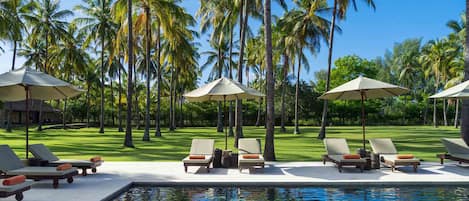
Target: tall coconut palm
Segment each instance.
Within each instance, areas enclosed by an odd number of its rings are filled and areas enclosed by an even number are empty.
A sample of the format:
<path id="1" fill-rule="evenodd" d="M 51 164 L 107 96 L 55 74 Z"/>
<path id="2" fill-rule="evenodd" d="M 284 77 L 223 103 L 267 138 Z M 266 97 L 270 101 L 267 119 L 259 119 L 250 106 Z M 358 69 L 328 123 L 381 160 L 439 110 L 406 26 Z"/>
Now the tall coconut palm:
<path id="1" fill-rule="evenodd" d="M 423 53 L 419 59 L 420 63 L 423 65 L 425 77 L 429 78 L 432 77 L 435 81 L 435 94 L 440 89 L 441 83 L 445 83 L 447 80 L 450 67 L 450 64 L 457 55 L 458 49 L 451 46 L 447 39 L 440 39 L 431 41 L 424 47 L 422 53 Z M 437 121 L 436 112 L 436 99 L 434 99 L 433 106 L 433 123 L 434 127 L 438 127 Z M 443 109 L 444 122 L 447 126 L 446 111 L 446 104 L 443 104 L 444 108 Z"/>
<path id="2" fill-rule="evenodd" d="M 469 145 L 469 100 L 464 100 L 462 105 L 461 118 L 461 136 L 468 145 Z M 464 81 L 469 80 L 469 32 L 467 28 L 465 31 L 465 41 L 464 43 L 466 48 L 463 50 L 465 50 L 464 75 Z M 469 0 L 466 0 L 466 27 L 468 22 L 469 14 Z"/>
<path id="3" fill-rule="evenodd" d="M 40 0 L 38 1 L 32 1 L 31 8 L 31 12 L 26 14 L 23 16 L 28 26 L 33 27 L 30 31 L 30 36 L 35 40 L 44 41 L 44 48 L 45 48 L 43 56 L 44 58 L 42 64 L 42 71 L 48 73 L 52 73 L 57 70 L 57 66 L 49 65 L 50 61 L 49 48 L 54 45 L 55 45 L 61 40 L 65 38 L 69 37 L 67 30 L 68 23 L 65 18 L 72 16 L 74 14 L 69 10 L 60 10 L 60 1 L 56 0 Z M 42 130 L 42 103 L 41 101 L 39 116 L 39 121 L 38 130 Z"/>
<path id="4" fill-rule="evenodd" d="M 112 20 L 110 11 L 112 3 L 110 0 L 83 0 L 84 4 L 78 5 L 74 9 L 81 12 L 86 16 L 84 17 L 76 18 L 75 22 L 83 26 L 80 31 L 80 32 L 88 34 L 86 38 L 84 43 L 85 47 L 89 46 L 93 42 L 97 44 L 100 43 L 101 47 L 101 71 L 101 81 L 100 120 L 100 128 L 99 133 L 104 133 L 104 105 L 105 97 L 104 99 L 105 67 L 105 63 L 110 63 L 107 61 L 105 61 L 105 48 L 106 41 L 110 41 L 114 37 L 112 33 L 114 33 L 115 27 L 117 26 Z"/>
<path id="5" fill-rule="evenodd" d="M 133 65 L 133 43 L 132 45 L 133 37 L 132 33 L 133 35 L 132 10 L 132 0 L 127 0 L 127 23 L 128 29 L 127 48 L 128 54 L 127 52 L 128 62 L 128 70 L 127 97 L 127 107 L 126 128 L 126 132 L 125 136 L 124 145 L 126 147 L 134 147 L 132 137 L 132 99 L 133 85 L 132 81 Z"/>
<path id="6" fill-rule="evenodd" d="M 329 91 L 330 85 L 330 77 L 332 65 L 332 59 L 335 29 L 336 25 L 336 17 L 340 20 L 344 20 L 349 7 L 352 5 L 355 11 L 357 11 L 356 0 L 334 0 L 333 4 L 333 8 L 331 20 L 329 38 L 328 36 L 329 41 L 328 63 L 328 67 L 326 81 L 325 91 Z M 324 100 L 323 110 L 322 115 L 321 122 L 321 126 L 317 139 L 324 139 L 326 136 L 327 114 L 328 110 L 328 101 Z M 363 0 L 366 5 L 371 7 L 375 10 L 375 4 L 373 0 Z"/>
<path id="7" fill-rule="evenodd" d="M 300 132 L 298 123 L 299 119 L 298 109 L 299 105 L 299 87 L 301 67 L 302 67 L 301 63 L 303 62 L 306 70 L 308 70 L 307 60 L 302 49 L 307 48 L 314 54 L 318 52 L 320 47 L 320 42 L 328 37 L 329 31 L 329 21 L 321 17 L 320 14 L 326 12 L 328 9 L 326 1 L 318 0 L 313 2 L 307 1 L 297 1 L 298 8 L 287 13 L 284 18 L 281 19 L 279 23 L 280 25 L 288 35 L 286 40 L 295 41 L 289 44 L 295 44 L 296 55 L 298 68 L 297 67 L 295 102 L 295 126 L 294 133 L 299 134 Z"/>

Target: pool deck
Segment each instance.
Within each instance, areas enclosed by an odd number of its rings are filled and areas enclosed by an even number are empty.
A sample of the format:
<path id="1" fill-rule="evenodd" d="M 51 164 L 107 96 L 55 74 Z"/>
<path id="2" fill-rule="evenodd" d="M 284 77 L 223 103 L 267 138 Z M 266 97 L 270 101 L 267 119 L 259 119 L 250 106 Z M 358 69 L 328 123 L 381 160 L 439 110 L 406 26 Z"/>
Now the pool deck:
<path id="1" fill-rule="evenodd" d="M 240 173 L 237 169 L 211 169 L 209 174 L 205 168 L 189 167 L 189 172 L 185 173 L 181 162 L 106 162 L 98 170 L 98 174 L 91 174 L 85 177 L 77 176 L 73 184 L 68 184 L 62 180 L 58 189 L 53 189 L 51 181 L 40 181 L 34 184 L 31 190 L 24 193 L 24 201 L 60 201 L 64 200 L 71 201 L 99 201 L 111 195 L 115 192 L 133 183 L 144 183 L 168 185 L 176 184 L 203 185 L 270 185 L 274 186 L 289 185 L 400 185 L 444 184 L 469 185 L 469 168 L 449 162 L 443 166 L 438 163 L 423 162 L 417 173 L 412 172 L 412 167 L 403 167 L 394 172 L 387 168 L 362 172 L 355 168 L 345 168 L 342 174 L 330 162 L 325 165 L 320 162 L 277 162 L 267 163 L 266 169 L 244 170 Z M 14 196 L 6 199 L 0 199 L 7 201 L 14 200 Z"/>

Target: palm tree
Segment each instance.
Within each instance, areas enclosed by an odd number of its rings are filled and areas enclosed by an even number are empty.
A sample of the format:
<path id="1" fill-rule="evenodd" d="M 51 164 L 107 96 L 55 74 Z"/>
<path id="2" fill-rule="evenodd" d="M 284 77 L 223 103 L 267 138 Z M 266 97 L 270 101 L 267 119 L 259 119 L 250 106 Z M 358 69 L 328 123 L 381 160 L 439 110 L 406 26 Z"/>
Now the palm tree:
<path id="1" fill-rule="evenodd" d="M 332 65 L 332 58 L 333 48 L 334 36 L 336 24 L 336 19 L 338 16 L 339 20 L 344 20 L 346 16 L 346 13 L 351 3 L 353 6 L 355 11 L 357 11 L 356 0 L 334 0 L 333 6 L 332 17 L 330 27 L 330 31 L 328 39 L 329 39 L 328 66 L 325 91 L 329 91 L 330 85 L 330 77 Z M 328 108 L 328 101 L 325 100 L 324 102 L 321 123 L 321 127 L 317 139 L 324 139 L 326 136 L 327 114 Z M 375 10 L 375 5 L 373 0 L 363 0 L 366 5 L 371 7 Z"/>
<path id="2" fill-rule="evenodd" d="M 423 49 L 423 53 L 419 59 L 420 63 L 423 65 L 425 77 L 429 78 L 431 75 L 435 81 L 435 93 L 437 93 L 439 89 L 442 82 L 447 82 L 448 74 L 449 74 L 450 64 L 457 55 L 458 49 L 451 46 L 447 39 L 443 39 L 439 40 L 434 40 L 429 42 Z M 434 127 L 437 127 L 436 110 L 436 99 L 434 99 L 433 106 L 433 121 Z M 445 126 L 447 125 L 446 112 L 446 105 L 444 102 L 443 107 L 443 113 Z"/>
<path id="3" fill-rule="evenodd" d="M 318 0 L 313 2 L 305 1 L 297 1 L 298 8 L 287 13 L 279 23 L 280 25 L 288 35 L 286 40 L 293 41 L 289 44 L 294 44 L 294 48 L 296 51 L 297 64 L 298 66 L 296 79 L 295 108 L 295 126 L 294 133 L 296 134 L 300 133 L 298 122 L 299 118 L 298 110 L 299 104 L 299 86 L 300 82 L 301 62 L 303 61 L 307 71 L 309 66 L 307 63 L 307 59 L 303 53 L 303 49 L 307 48 L 314 54 L 319 51 L 320 43 L 321 40 L 326 38 L 329 33 L 329 21 L 319 16 L 320 13 L 323 13 L 328 10 L 327 5 L 325 1 Z"/>
<path id="4" fill-rule="evenodd" d="M 50 61 L 49 48 L 54 45 L 55 45 L 62 39 L 70 37 L 67 32 L 68 22 L 65 21 L 66 18 L 72 16 L 73 12 L 66 10 L 60 10 L 60 2 L 57 0 L 53 1 L 49 0 L 41 0 L 37 1 L 32 1 L 31 8 L 32 8 L 31 12 L 24 15 L 23 17 L 27 23 L 28 26 L 33 27 L 30 31 L 30 36 L 35 40 L 40 40 L 44 41 L 44 48 L 45 48 L 43 56 L 44 58 L 42 64 L 42 71 L 48 73 L 52 73 L 56 70 L 58 70 L 54 68 L 57 66 L 49 65 Z M 42 103 L 41 101 L 40 109 L 38 130 L 41 131 L 42 129 Z"/>
<path id="5" fill-rule="evenodd" d="M 74 9 L 84 13 L 85 17 L 76 18 L 75 21 L 78 24 L 83 26 L 80 31 L 83 34 L 87 34 L 85 41 L 85 47 L 89 46 L 93 40 L 96 44 L 101 43 L 101 71 L 101 99 L 100 106 L 101 110 L 100 117 L 100 128 L 99 133 L 104 133 L 104 105 L 105 69 L 105 63 L 110 63 L 105 60 L 105 45 L 106 41 L 110 41 L 113 36 L 114 31 L 112 31 L 117 26 L 112 20 L 110 11 L 112 3 L 110 0 L 83 0 L 84 4 L 78 5 Z"/>
<path id="6" fill-rule="evenodd" d="M 464 100 L 462 105 L 461 118 L 461 136 L 468 145 L 469 145 L 469 100 Z M 466 48 L 463 50 L 465 50 L 465 54 L 464 71 L 464 81 L 469 80 L 469 59 L 466 58 L 469 54 L 469 43 L 469 36 L 468 29 L 466 29 L 465 32 L 465 41 L 464 43 Z M 469 14 L 469 0 L 466 0 L 466 27 L 467 25 Z"/>
<path id="7" fill-rule="evenodd" d="M 275 91 L 273 70 L 272 55 L 272 41 L 271 18 L 271 0 L 264 0 L 264 22 L 265 32 L 266 64 L 266 69 L 267 91 L 266 102 L 267 106 L 266 127 L 267 127 L 265 139 L 264 158 L 268 161 L 276 161 L 274 146 L 274 121 L 275 117 L 274 112 L 274 99 Z"/>

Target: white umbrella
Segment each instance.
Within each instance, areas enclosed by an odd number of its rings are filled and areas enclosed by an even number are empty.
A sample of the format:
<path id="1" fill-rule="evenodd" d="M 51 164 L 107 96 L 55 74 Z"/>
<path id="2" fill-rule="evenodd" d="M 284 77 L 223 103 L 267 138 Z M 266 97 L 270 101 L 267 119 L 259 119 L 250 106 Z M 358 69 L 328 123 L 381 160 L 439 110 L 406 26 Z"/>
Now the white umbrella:
<path id="1" fill-rule="evenodd" d="M 236 100 L 243 99 L 253 99 L 265 96 L 256 90 L 245 86 L 236 81 L 223 77 L 222 77 L 203 86 L 199 88 L 187 93 L 183 95 L 187 100 L 192 102 L 215 101 L 224 101 L 224 112 L 226 108 L 226 101 Z M 225 149 L 227 149 L 227 133 L 225 127 Z M 226 126 L 226 122 L 224 125 Z"/>
<path id="2" fill-rule="evenodd" d="M 335 100 L 361 100 L 362 116 L 362 124 L 363 146 L 364 151 L 365 149 L 365 115 L 364 100 L 367 99 L 380 98 L 397 96 L 408 92 L 408 89 L 387 83 L 372 79 L 360 76 L 355 79 L 341 85 L 327 92 L 318 98 L 320 99 Z"/>
<path id="3" fill-rule="evenodd" d="M 26 114 L 26 158 L 28 158 L 29 132 L 29 99 L 46 100 L 50 100 L 61 99 L 69 97 L 73 97 L 81 94 L 82 90 L 79 89 L 68 83 L 44 73 L 32 69 L 28 67 L 24 67 L 19 69 L 2 74 L 0 74 L 0 101 L 16 101 L 25 100 Z"/>
<path id="4" fill-rule="evenodd" d="M 445 90 L 431 96 L 428 98 L 448 98 L 465 99 L 469 98 L 469 80 L 466 81 L 461 83 L 455 86 L 449 88 Z"/>

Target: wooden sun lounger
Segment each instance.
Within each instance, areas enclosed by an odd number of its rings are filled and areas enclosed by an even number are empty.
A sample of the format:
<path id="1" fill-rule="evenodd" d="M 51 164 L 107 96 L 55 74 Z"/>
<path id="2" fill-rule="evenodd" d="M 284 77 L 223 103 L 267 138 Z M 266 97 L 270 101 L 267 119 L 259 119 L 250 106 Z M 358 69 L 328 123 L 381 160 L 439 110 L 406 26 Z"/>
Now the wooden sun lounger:
<path id="1" fill-rule="evenodd" d="M 249 138 L 243 138 L 238 140 L 238 168 L 241 173 L 242 169 L 246 169 L 254 167 L 259 167 L 264 168 L 265 166 L 265 161 L 262 155 L 261 150 L 261 144 L 259 139 Z M 249 159 L 245 158 L 244 157 L 245 154 L 255 154 L 259 156 L 258 158 Z"/>
<path id="2" fill-rule="evenodd" d="M 441 154 L 437 154 L 437 157 L 440 158 L 440 163 L 443 164 L 445 159 L 456 161 L 460 164 L 465 163 L 469 163 L 469 146 L 460 138 L 443 138 L 441 140 L 447 151 L 447 153 Z"/>
<path id="3" fill-rule="evenodd" d="M 4 198 L 9 197 L 14 195 L 16 200 L 19 201 L 23 200 L 24 196 L 23 197 L 23 192 L 24 192 L 31 189 L 31 185 L 34 183 L 32 181 L 28 180 L 20 184 L 9 186 L 5 186 L 1 184 L 2 182 L 2 180 L 0 180 L 0 198 Z"/>
<path id="4" fill-rule="evenodd" d="M 209 172 L 210 172 L 209 168 L 213 160 L 214 146 L 214 140 L 212 139 L 193 139 L 192 142 L 190 151 L 190 155 L 185 158 L 182 160 L 186 174 L 188 170 L 188 166 L 193 166 L 206 167 L 208 173 Z M 204 159 L 190 159 L 191 154 L 192 155 L 204 156 Z"/>
<path id="5" fill-rule="evenodd" d="M 391 139 L 387 138 L 383 138 L 379 139 L 370 139 L 369 141 L 374 153 L 376 154 L 380 154 L 380 159 L 385 165 L 390 167 L 393 172 L 396 168 L 396 166 L 413 166 L 413 172 L 417 172 L 420 161 L 418 158 L 404 159 L 399 159 L 397 150 L 394 145 L 394 144 Z"/>
<path id="6" fill-rule="evenodd" d="M 344 159 L 343 156 L 347 154 L 351 154 L 347 143 L 345 139 L 340 138 L 326 138 L 325 140 L 324 138 L 324 143 L 327 154 L 326 154 L 322 156 L 324 166 L 326 162 L 330 162 L 335 163 L 337 167 L 339 172 L 342 172 L 344 166 L 352 166 L 359 167 L 362 173 L 364 169 L 366 164 L 366 160 L 361 158 L 359 159 Z"/>
<path id="7" fill-rule="evenodd" d="M 53 180 L 53 187 L 58 188 L 60 179 L 67 179 L 67 183 L 73 183 L 73 176 L 78 174 L 77 168 L 72 168 L 67 170 L 59 171 L 54 167 L 41 167 L 25 166 L 22 162 L 8 145 L 0 145 L 0 177 L 4 177 L 22 175 L 26 176 L 28 179 L 39 180 L 49 179 Z"/>
<path id="8" fill-rule="evenodd" d="M 75 160 L 69 159 L 61 160 L 56 156 L 43 144 L 34 144 L 29 146 L 29 150 L 34 156 L 36 158 L 43 161 L 46 161 L 48 166 L 54 167 L 67 163 L 71 164 L 74 167 L 78 168 L 82 170 L 82 175 L 85 176 L 87 175 L 87 169 L 91 169 L 92 172 L 95 173 L 97 172 L 97 167 L 101 165 L 104 161 L 101 160 L 99 161 L 92 162 L 88 160 Z"/>

